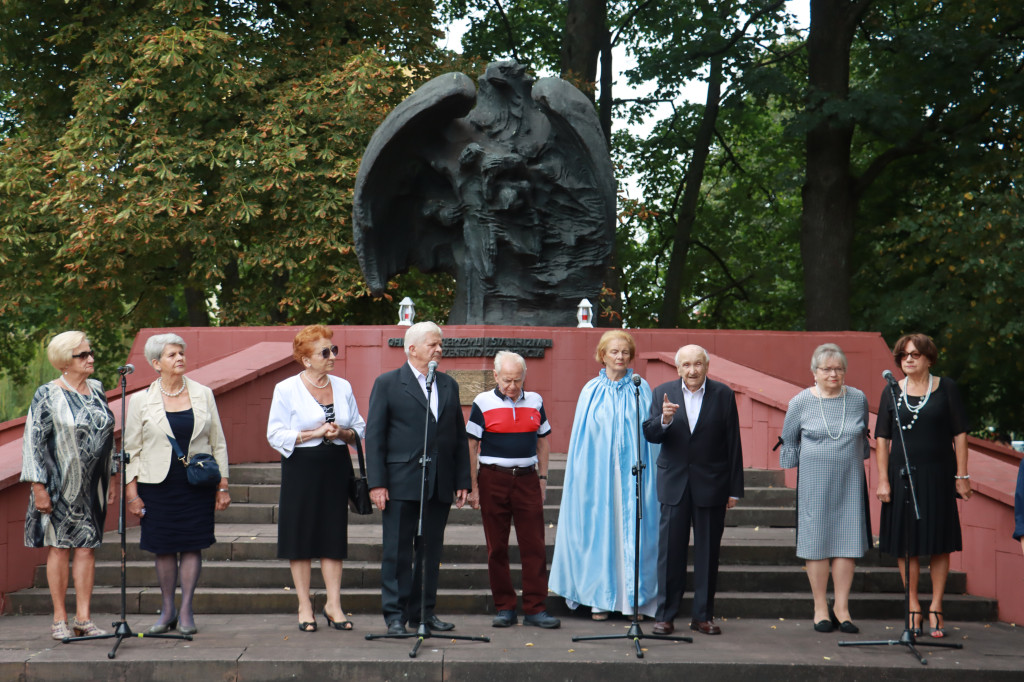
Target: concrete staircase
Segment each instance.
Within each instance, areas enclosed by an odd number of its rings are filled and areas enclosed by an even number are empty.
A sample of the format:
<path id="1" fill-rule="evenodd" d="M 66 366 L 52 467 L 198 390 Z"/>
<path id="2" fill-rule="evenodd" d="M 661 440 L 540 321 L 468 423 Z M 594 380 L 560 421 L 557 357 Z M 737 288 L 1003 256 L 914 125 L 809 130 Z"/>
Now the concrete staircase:
<path id="1" fill-rule="evenodd" d="M 795 557 L 795 491 L 785 488 L 781 472 L 750 470 L 746 471 L 746 497 L 727 516 L 716 608 L 720 617 L 811 619 L 812 601 L 802 562 Z M 297 607 L 287 562 L 276 558 L 276 523 L 280 467 L 276 464 L 247 464 L 231 466 L 232 507 L 217 516 L 217 544 L 204 552 L 203 573 L 195 601 L 196 612 L 205 614 L 292 613 Z M 439 590 L 438 614 L 486 614 L 493 610 L 488 587 L 485 543 L 478 511 L 451 509 Z M 377 614 L 380 608 L 380 518 L 378 513 L 365 517 L 350 515 L 349 558 L 344 565 L 342 602 L 348 613 Z M 858 562 L 851 610 L 857 619 L 900 619 L 902 615 L 902 587 L 895 563 L 874 549 Z M 129 614 L 157 614 L 161 602 L 151 555 L 138 549 L 139 528 L 131 528 L 127 536 L 127 610 Z M 98 552 L 93 611 L 114 614 L 120 612 L 120 538 L 110 532 Z M 966 595 L 966 575 L 954 571 L 948 578 L 945 611 L 947 621 L 996 620 L 997 602 Z M 34 587 L 9 595 L 8 613 L 47 614 L 51 611 L 44 566 L 38 567 Z M 546 509 L 548 556 L 552 554 L 564 468 L 564 455 L 552 455 Z M 325 601 L 318 569 L 314 570 L 313 587 L 317 612 Z M 559 616 L 569 613 L 562 599 L 551 596 L 548 609 Z M 922 576 L 922 591 L 927 593 L 931 586 L 926 571 Z M 518 561 L 518 550 L 512 547 L 512 561 Z M 73 590 L 67 600 L 73 609 Z"/>

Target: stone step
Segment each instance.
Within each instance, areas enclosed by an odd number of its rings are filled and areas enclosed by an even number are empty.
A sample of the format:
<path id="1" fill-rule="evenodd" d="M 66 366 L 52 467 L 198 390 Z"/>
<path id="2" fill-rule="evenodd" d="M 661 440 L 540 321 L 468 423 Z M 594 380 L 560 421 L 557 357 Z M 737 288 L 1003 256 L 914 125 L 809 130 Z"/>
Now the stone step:
<path id="1" fill-rule="evenodd" d="M 738 506 L 726 513 L 726 526 L 760 526 L 790 528 L 795 526 L 795 510 L 791 507 L 757 506 Z M 233 504 L 227 509 L 216 513 L 216 523 L 239 524 L 256 524 L 275 525 L 278 520 L 278 504 L 274 503 L 262 503 Z M 482 525 L 480 512 L 467 507 L 459 509 L 453 506 L 449 516 L 448 525 Z M 349 525 L 379 525 L 381 521 L 379 511 L 368 515 L 349 514 Z M 556 524 L 559 516 L 559 505 L 547 504 L 544 507 L 544 520 L 546 524 Z"/>
<path id="2" fill-rule="evenodd" d="M 244 464 L 232 464 L 230 470 L 230 479 L 232 487 L 239 485 L 280 485 L 280 463 L 246 463 Z M 744 469 L 745 488 L 776 488 L 786 490 L 784 472 L 776 470 Z M 549 461 L 548 481 L 550 487 L 559 487 L 563 485 L 566 462 L 564 456 L 553 454 Z M 358 471 L 358 464 L 354 462 L 354 471 Z"/>
<path id="3" fill-rule="evenodd" d="M 292 583 L 288 564 L 285 560 L 207 561 L 203 563 L 201 585 L 206 588 L 247 587 L 253 588 L 286 587 Z M 808 586 L 803 566 L 757 566 L 725 565 L 720 568 L 719 590 L 736 592 L 796 592 Z M 445 562 L 440 573 L 440 587 L 489 589 L 487 563 L 457 563 Z M 853 588 L 856 592 L 879 593 L 902 593 L 902 583 L 897 567 L 861 569 L 855 573 Z M 345 561 L 343 575 L 344 589 L 380 586 L 380 563 L 375 561 Z M 126 563 L 126 583 L 134 587 L 159 587 L 153 561 L 132 561 Z M 95 584 L 102 586 L 120 586 L 120 562 L 96 562 Z M 950 572 L 946 588 L 947 594 L 963 594 L 966 590 L 966 573 Z M 38 567 L 35 576 L 35 587 L 46 587 L 45 567 Z M 931 586 L 928 571 L 922 571 L 920 591 L 930 592 Z M 323 589 L 320 571 L 314 569 L 312 581 L 313 588 Z M 512 564 L 513 583 L 521 584 L 520 565 Z"/>
<path id="4" fill-rule="evenodd" d="M 296 606 L 295 593 L 287 586 L 256 588 L 211 588 L 200 586 L 193 597 L 196 614 L 257 613 L 294 613 Z M 809 589 L 801 591 L 769 593 L 720 591 L 716 596 L 716 616 L 724 619 L 739 618 L 810 619 L 813 612 L 813 600 Z M 437 613 L 441 615 L 493 613 L 493 603 L 488 589 L 439 588 Z M 850 596 L 851 612 L 858 618 L 902 620 L 903 594 L 855 593 Z M 946 595 L 944 602 L 945 622 L 996 620 L 998 608 L 995 600 L 963 595 Z M 52 612 L 49 591 L 44 588 L 30 588 L 9 595 L 7 614 L 46 614 Z M 346 589 L 342 596 L 345 612 L 357 614 L 380 614 L 380 587 Z M 157 614 L 162 606 L 159 588 L 131 586 L 127 589 L 125 609 L 128 614 Z M 92 609 L 94 613 L 119 613 L 121 608 L 120 588 L 101 586 L 93 590 Z M 548 600 L 547 609 L 556 616 L 566 616 L 569 612 L 563 599 L 552 596 Z M 325 601 L 324 591 L 316 589 L 312 591 L 315 612 L 323 608 Z M 69 588 L 66 602 L 69 609 L 75 609 L 74 590 Z M 683 600 L 681 614 L 689 613 L 690 601 L 688 592 Z"/>
<path id="5" fill-rule="evenodd" d="M 795 530 L 790 528 L 748 527 L 727 527 L 724 532 L 721 553 L 721 564 L 803 566 L 804 562 L 795 556 Z M 217 543 L 203 551 L 204 559 L 210 561 L 276 560 L 277 527 L 272 525 L 238 524 L 217 524 Z M 447 562 L 486 563 L 486 548 L 482 525 L 451 525 L 446 529 L 444 557 Z M 349 529 L 349 559 L 356 561 L 381 561 L 381 525 L 352 525 Z M 108 532 L 100 548 L 96 550 L 97 561 L 120 562 L 120 539 L 116 532 Z M 154 556 L 139 547 L 139 527 L 128 528 L 126 539 L 126 560 L 131 561 L 150 561 Z M 896 560 L 872 548 L 865 556 L 857 560 L 857 567 L 894 566 Z M 548 561 L 552 559 L 556 530 L 553 525 L 545 529 Z M 510 556 L 513 562 L 520 561 L 514 528 L 511 534 Z"/>

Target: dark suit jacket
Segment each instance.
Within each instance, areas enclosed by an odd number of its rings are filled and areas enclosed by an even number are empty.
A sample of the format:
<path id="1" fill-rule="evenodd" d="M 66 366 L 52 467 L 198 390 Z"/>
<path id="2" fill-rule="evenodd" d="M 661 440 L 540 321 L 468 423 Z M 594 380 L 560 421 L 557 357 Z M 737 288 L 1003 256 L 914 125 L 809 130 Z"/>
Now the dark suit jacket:
<path id="1" fill-rule="evenodd" d="M 661 451 L 657 461 L 657 493 L 660 504 L 678 505 L 688 485 L 696 507 L 725 506 L 729 497 L 741 498 L 744 492 L 741 444 L 737 408 L 733 391 L 725 384 L 707 379 L 704 396 L 695 429 L 691 435 L 686 413 L 681 378 L 659 385 L 653 392 L 650 417 L 642 426 L 647 441 L 661 444 Z M 669 401 L 680 405 L 672 422 L 666 429 L 661 426 L 663 398 L 667 394 Z"/>
<path id="2" fill-rule="evenodd" d="M 424 438 L 424 419 L 427 412 L 426 398 L 408 363 L 377 378 L 371 393 L 365 438 L 367 475 L 369 488 L 386 487 L 391 500 L 419 501 L 421 478 L 420 461 Z M 431 461 L 428 468 L 427 498 L 451 504 L 456 490 L 471 488 L 468 446 L 457 381 L 438 371 L 433 388 L 438 398 L 438 417 L 429 416 L 428 439 Z"/>

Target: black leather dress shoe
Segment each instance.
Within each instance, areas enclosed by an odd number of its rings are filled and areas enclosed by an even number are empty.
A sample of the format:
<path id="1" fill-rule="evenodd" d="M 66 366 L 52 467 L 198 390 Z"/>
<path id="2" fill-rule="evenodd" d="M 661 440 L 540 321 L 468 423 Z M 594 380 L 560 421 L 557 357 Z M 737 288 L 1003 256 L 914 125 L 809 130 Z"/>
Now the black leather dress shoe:
<path id="1" fill-rule="evenodd" d="M 407 634 L 407 630 L 401 621 L 394 620 L 389 622 L 388 623 L 388 630 L 387 634 L 391 635 L 402 634 Z"/>
<path id="2" fill-rule="evenodd" d="M 691 621 L 690 629 L 708 635 L 717 635 L 721 634 L 721 629 L 712 620 L 704 621 Z"/>
<path id="3" fill-rule="evenodd" d="M 456 627 L 453 623 L 442 621 L 435 616 L 437 615 L 432 615 L 427 620 L 425 624 L 432 631 L 449 631 L 454 629 Z M 409 620 L 409 626 L 414 629 L 418 629 L 419 623 L 418 621 Z"/>

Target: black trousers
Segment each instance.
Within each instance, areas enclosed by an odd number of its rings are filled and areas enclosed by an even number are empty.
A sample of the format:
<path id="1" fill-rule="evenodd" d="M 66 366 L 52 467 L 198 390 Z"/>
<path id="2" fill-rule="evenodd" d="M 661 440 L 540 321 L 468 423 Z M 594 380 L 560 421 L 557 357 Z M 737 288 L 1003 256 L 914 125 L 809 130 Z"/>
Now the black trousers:
<path id="1" fill-rule="evenodd" d="M 383 551 L 381 569 L 382 597 L 382 610 L 385 622 L 400 621 L 404 623 L 409 620 L 418 621 L 420 617 L 422 579 L 417 555 L 424 547 L 415 547 L 420 501 L 389 500 L 382 514 L 383 536 Z M 451 504 L 429 500 L 425 503 L 423 537 L 425 548 L 423 564 L 426 571 L 426 619 L 430 618 L 434 613 L 444 533 Z"/>
<path id="2" fill-rule="evenodd" d="M 717 584 L 721 541 L 724 530 L 726 506 L 700 507 L 694 505 L 688 488 L 679 505 L 661 505 L 658 570 L 659 596 L 656 621 L 672 621 L 679 613 L 681 600 L 685 591 L 690 530 L 692 525 L 694 540 L 694 591 L 691 619 L 698 621 L 711 620 L 714 616 L 714 600 Z"/>

